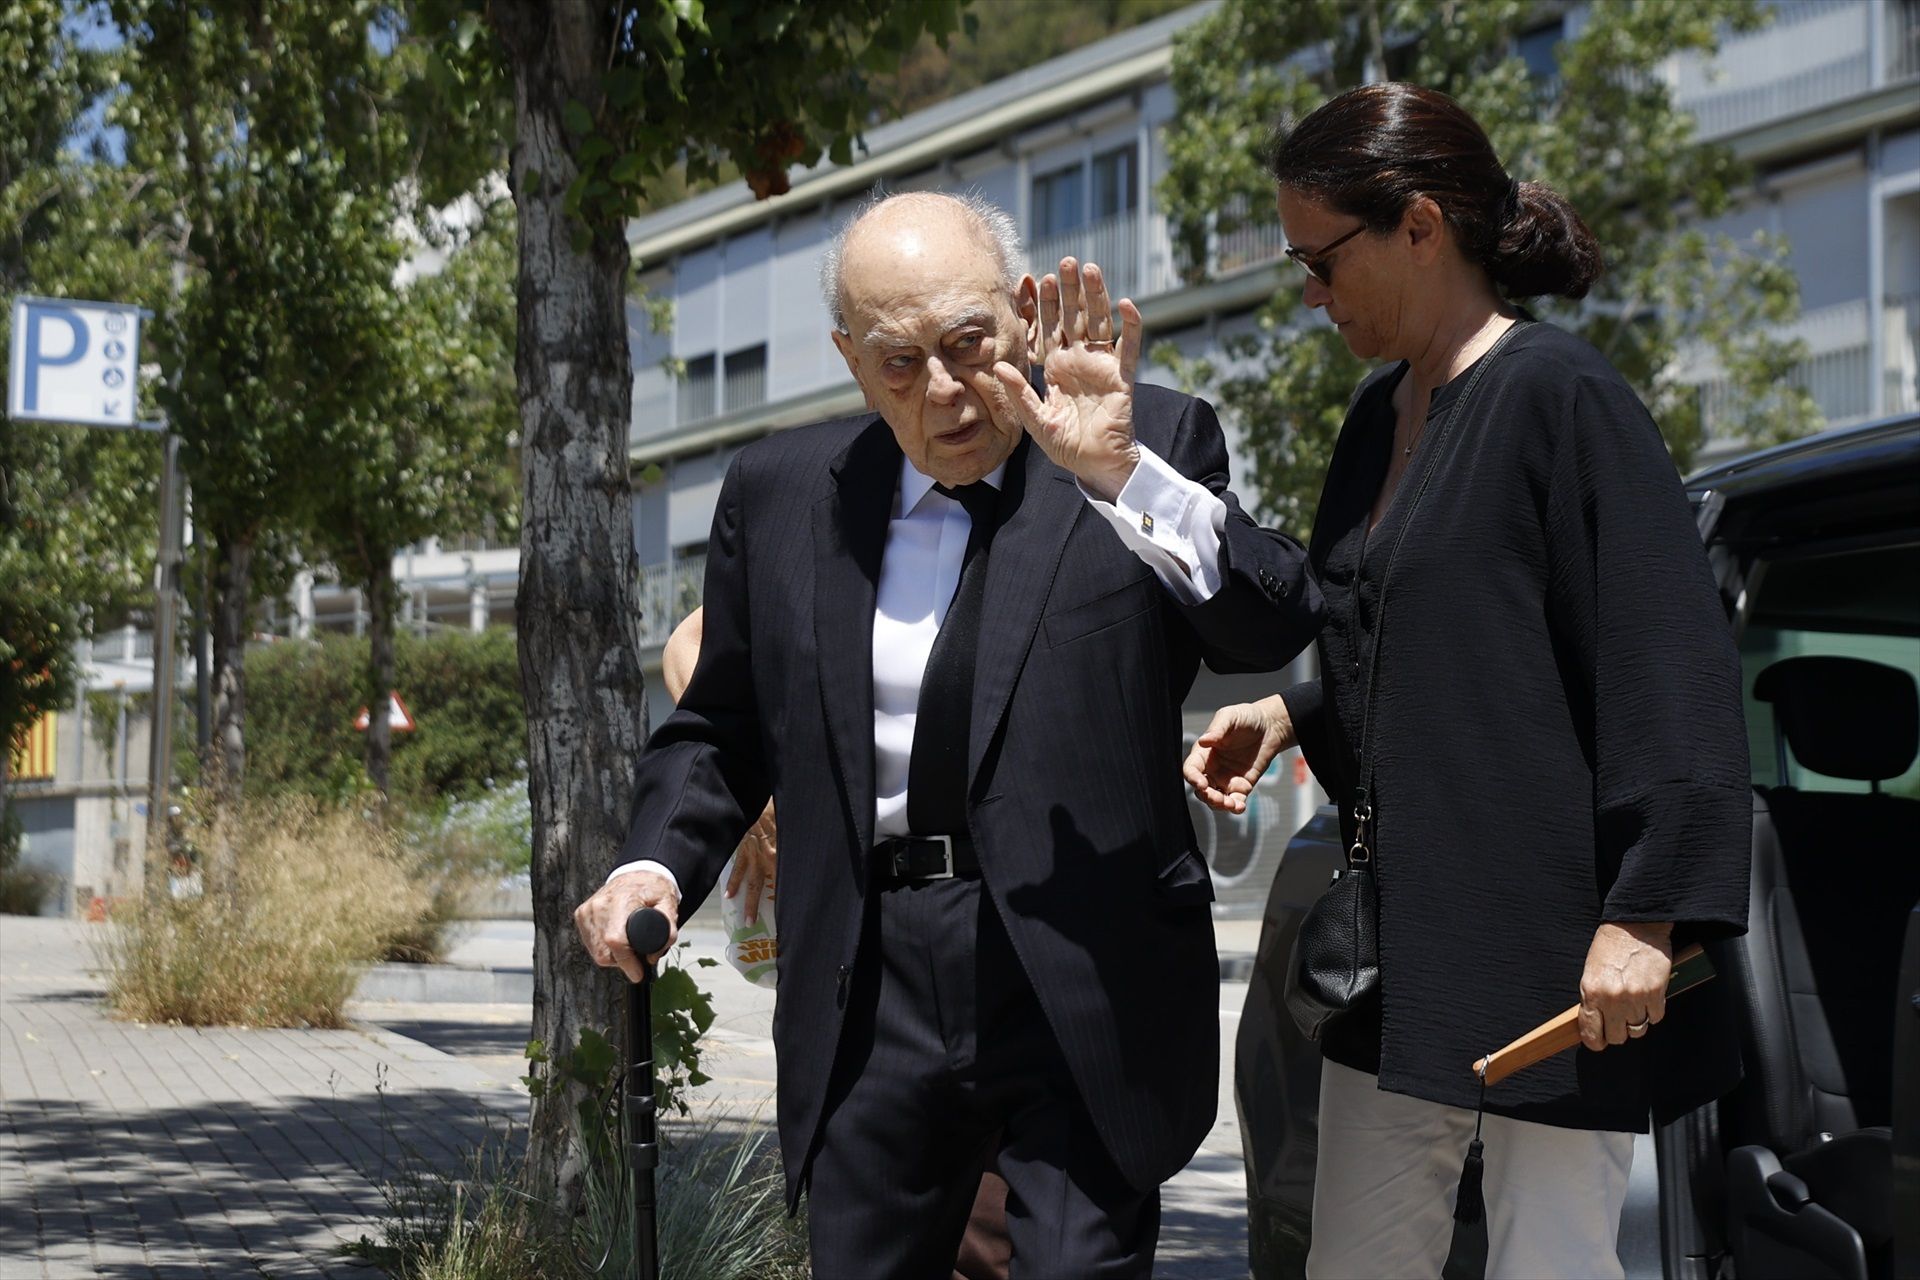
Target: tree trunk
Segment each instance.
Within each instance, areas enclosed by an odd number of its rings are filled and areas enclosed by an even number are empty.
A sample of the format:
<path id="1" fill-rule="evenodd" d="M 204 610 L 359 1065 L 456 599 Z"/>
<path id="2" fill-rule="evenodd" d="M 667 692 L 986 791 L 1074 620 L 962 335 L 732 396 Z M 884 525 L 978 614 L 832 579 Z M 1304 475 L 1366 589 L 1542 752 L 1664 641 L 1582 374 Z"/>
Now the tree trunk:
<path id="1" fill-rule="evenodd" d="M 250 539 L 216 536 L 214 572 L 215 577 L 212 628 L 213 666 L 213 729 L 209 760 L 204 762 L 214 806 L 214 837 L 208 849 L 209 865 L 202 869 L 207 887 L 229 894 L 235 885 L 235 856 L 229 837 L 243 790 L 245 758 L 244 739 L 245 699 L 244 659 L 251 590 L 251 570 L 254 548 Z M 171 726 L 155 724 L 153 732 L 171 732 Z"/>
<path id="2" fill-rule="evenodd" d="M 369 609 L 368 725 L 365 742 L 365 761 L 368 778 L 384 798 L 390 792 L 391 738 L 388 700 L 396 680 L 393 627 L 397 600 L 392 568 L 392 556 L 376 550 L 370 558 L 368 587 Z"/>
<path id="3" fill-rule="evenodd" d="M 518 596 L 519 662 L 527 717 L 533 842 L 534 1034 L 556 1053 L 572 1047 L 582 1027 L 613 1028 L 619 995 L 613 972 L 596 970 L 575 937 L 570 913 L 614 867 L 632 802 L 632 767 L 648 733 L 644 681 L 639 662 L 636 568 L 627 449 L 632 374 L 625 330 L 627 251 L 623 225 L 596 226 L 584 255 L 571 247 L 578 224 L 564 212 L 565 193 L 577 170 L 561 115 L 570 99 L 595 107 L 611 34 L 602 6 L 519 0 L 490 7 L 514 69 L 516 129 L 511 169 L 519 232 L 517 377 L 522 419 L 523 508 Z M 576 1092 L 556 1090 L 534 1104 L 527 1162 L 535 1190 L 570 1215 L 580 1208 L 580 1168 L 572 1134 Z"/>

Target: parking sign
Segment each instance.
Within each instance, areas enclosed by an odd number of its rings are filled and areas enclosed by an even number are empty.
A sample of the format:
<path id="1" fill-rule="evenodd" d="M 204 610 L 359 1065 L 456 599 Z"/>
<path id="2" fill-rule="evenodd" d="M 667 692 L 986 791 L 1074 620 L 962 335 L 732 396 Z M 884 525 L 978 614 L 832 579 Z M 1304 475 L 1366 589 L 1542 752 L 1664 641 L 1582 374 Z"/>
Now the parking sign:
<path id="1" fill-rule="evenodd" d="M 14 300 L 11 339 L 8 413 L 11 418 L 121 428 L 143 425 L 136 420 L 140 308 L 123 304 L 20 296 Z"/>

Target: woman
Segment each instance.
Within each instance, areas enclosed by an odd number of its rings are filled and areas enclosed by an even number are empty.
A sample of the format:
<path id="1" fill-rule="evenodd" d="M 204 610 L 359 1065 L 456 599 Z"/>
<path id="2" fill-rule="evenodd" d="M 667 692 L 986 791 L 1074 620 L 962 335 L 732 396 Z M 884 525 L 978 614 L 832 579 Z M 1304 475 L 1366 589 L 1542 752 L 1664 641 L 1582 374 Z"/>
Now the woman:
<path id="1" fill-rule="evenodd" d="M 1184 767 L 1201 800 L 1235 813 L 1276 754 L 1297 744 L 1340 809 L 1350 843 L 1363 756 L 1371 756 L 1368 833 L 1378 886 L 1379 996 L 1326 1031 L 1310 1276 L 1438 1276 L 1449 1250 L 1451 1197 L 1482 1101 L 1470 1064 L 1579 999 L 1583 1045 L 1485 1092 L 1485 1189 L 1490 1275 L 1621 1276 L 1615 1245 L 1635 1132 L 1723 1092 L 1739 1074 L 1738 1049 L 1714 984 L 1682 998 L 1662 1027 L 1673 950 L 1745 929 L 1750 796 L 1737 658 L 1687 503 L 1655 425 L 1623 377 L 1581 338 L 1529 318 L 1511 300 L 1543 294 L 1581 298 L 1602 269 L 1597 243 L 1574 209 L 1544 185 L 1511 180 L 1478 124 L 1446 95 L 1404 84 L 1375 84 L 1332 99 L 1279 139 L 1271 160 L 1289 255 L 1306 270 L 1305 304 L 1325 309 L 1356 356 L 1387 362 L 1359 386 L 1330 464 L 1309 550 L 1328 605 L 1318 680 L 1217 714 Z"/>

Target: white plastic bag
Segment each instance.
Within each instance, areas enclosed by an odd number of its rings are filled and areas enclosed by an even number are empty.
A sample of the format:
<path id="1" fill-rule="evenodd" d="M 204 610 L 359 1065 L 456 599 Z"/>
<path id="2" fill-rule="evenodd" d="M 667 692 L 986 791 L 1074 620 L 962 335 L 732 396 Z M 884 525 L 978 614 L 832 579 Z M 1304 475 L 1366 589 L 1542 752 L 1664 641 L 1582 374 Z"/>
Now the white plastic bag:
<path id="1" fill-rule="evenodd" d="M 769 988 L 776 987 L 778 946 L 775 918 L 775 877 L 769 877 L 761 890 L 755 923 L 749 924 L 745 921 L 745 893 L 721 899 L 721 920 L 727 936 L 726 957 L 729 963 L 751 982 Z M 718 882 L 724 886 L 731 877 L 734 862 L 730 859 Z"/>

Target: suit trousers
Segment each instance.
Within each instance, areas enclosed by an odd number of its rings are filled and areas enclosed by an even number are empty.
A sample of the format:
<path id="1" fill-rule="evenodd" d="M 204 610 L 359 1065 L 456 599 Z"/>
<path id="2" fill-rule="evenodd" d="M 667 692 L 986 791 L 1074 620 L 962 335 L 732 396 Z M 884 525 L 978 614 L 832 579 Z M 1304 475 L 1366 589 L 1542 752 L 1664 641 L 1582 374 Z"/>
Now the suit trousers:
<path id="1" fill-rule="evenodd" d="M 1159 1228 L 1159 1188 L 1142 1193 L 1125 1182 L 1100 1139 L 991 899 L 977 877 L 884 885 L 871 893 L 821 1130 L 808 1173 L 808 1213 L 813 1272 L 817 1280 L 948 1280 L 987 1162 L 1004 1176 L 1012 1278 L 1149 1277 Z"/>
<path id="2" fill-rule="evenodd" d="M 1312 1241 L 1305 1273 L 1313 1280 L 1353 1277 L 1433 1279 L 1441 1274 L 1454 1236 L 1453 1205 L 1463 1160 L 1474 1132 L 1475 1112 L 1379 1090 L 1376 1076 L 1323 1060 Z M 1616 1244 L 1634 1146 L 1631 1133 L 1569 1129 L 1487 1115 L 1483 1127 L 1488 1246 L 1487 1279 L 1576 1277 L 1602 1280 L 1623 1276 Z"/>

